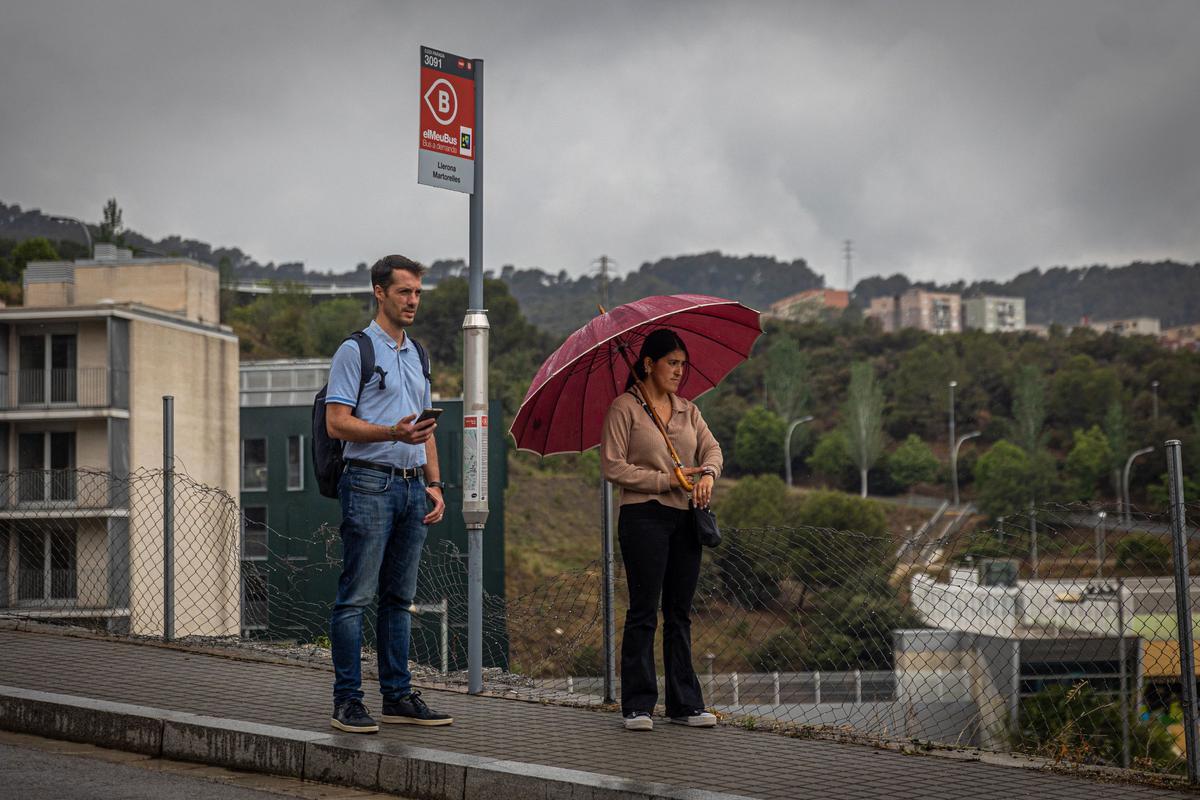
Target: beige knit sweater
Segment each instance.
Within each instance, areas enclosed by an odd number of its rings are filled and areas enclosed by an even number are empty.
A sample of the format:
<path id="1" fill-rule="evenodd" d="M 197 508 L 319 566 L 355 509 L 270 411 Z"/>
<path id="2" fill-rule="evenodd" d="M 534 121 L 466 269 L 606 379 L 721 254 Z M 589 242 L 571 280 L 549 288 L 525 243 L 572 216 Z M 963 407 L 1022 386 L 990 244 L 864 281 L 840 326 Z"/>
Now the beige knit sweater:
<path id="1" fill-rule="evenodd" d="M 626 505 L 654 500 L 671 507 L 686 509 L 690 495 L 678 483 L 674 475 L 670 452 L 660 432 L 637 398 L 627 391 L 616 398 L 610 406 L 605 418 L 600 447 L 601 466 L 604 477 L 622 489 L 621 504 Z M 694 403 L 672 394 L 672 415 L 666 422 L 668 434 L 684 466 L 699 466 L 711 468 L 718 477 L 724 463 L 721 449 Z"/>

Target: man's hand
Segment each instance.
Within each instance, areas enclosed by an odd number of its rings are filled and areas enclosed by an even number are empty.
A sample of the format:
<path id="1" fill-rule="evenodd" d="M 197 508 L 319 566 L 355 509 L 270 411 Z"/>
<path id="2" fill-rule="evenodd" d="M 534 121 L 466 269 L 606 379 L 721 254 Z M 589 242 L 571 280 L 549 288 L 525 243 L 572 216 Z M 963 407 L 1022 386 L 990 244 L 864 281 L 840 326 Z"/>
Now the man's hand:
<path id="1" fill-rule="evenodd" d="M 441 488 L 436 488 L 426 487 L 426 494 L 432 499 L 434 506 L 423 519 L 424 525 L 431 525 L 441 521 L 443 518 L 445 510 L 445 504 Z"/>
<path id="2" fill-rule="evenodd" d="M 432 437 L 437 426 L 436 422 L 432 418 L 416 424 L 412 422 L 417 418 L 417 414 L 412 414 L 403 418 L 391 427 L 395 439 L 402 442 L 413 445 L 423 444 Z"/>

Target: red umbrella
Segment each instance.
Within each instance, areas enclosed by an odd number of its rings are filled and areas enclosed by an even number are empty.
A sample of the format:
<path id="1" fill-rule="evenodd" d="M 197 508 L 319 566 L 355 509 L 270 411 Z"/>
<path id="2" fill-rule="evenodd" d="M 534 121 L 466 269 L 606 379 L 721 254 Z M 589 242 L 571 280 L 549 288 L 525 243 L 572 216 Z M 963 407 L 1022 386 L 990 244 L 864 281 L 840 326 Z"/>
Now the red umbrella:
<path id="1" fill-rule="evenodd" d="M 509 430 L 519 448 L 544 455 L 584 451 L 599 444 L 604 416 L 610 404 L 625 388 L 631 364 L 637 357 L 644 337 L 658 328 L 671 328 L 686 343 L 690 363 L 677 393 L 690 400 L 712 388 L 749 355 L 753 345 L 762 332 L 758 312 L 732 300 L 702 295 L 681 294 L 649 297 L 617 307 L 597 317 L 575 332 L 545 361 L 535 377 Z"/>

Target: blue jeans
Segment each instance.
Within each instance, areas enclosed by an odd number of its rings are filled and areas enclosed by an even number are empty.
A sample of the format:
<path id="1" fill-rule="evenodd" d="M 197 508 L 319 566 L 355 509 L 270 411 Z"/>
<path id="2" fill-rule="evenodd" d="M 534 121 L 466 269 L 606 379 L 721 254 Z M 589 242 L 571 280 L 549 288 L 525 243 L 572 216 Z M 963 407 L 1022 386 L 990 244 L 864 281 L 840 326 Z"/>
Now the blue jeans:
<path id="1" fill-rule="evenodd" d="M 362 618 L 378 589 L 377 640 L 379 684 L 385 701 L 392 702 L 410 692 L 411 676 L 408 666 L 411 620 L 409 608 L 414 599 L 420 557 L 427 530 L 422 520 L 427 512 L 425 488 L 422 480 L 398 478 L 377 470 L 348 466 L 340 479 L 338 491 L 342 512 L 343 569 L 331 618 L 331 645 L 335 672 L 334 705 L 353 699 L 362 699 L 361 674 Z"/>

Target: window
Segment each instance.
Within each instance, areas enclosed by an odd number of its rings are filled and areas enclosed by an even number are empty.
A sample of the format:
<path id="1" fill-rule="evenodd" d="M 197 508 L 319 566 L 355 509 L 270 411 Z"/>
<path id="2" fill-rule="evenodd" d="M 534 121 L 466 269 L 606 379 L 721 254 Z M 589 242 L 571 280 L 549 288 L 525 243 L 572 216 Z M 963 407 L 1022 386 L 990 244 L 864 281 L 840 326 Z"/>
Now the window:
<path id="1" fill-rule="evenodd" d="M 18 351 L 20 375 L 19 399 L 21 403 L 40 404 L 48 400 L 53 403 L 74 403 L 77 399 L 77 337 L 73 334 L 36 334 L 20 336 Z"/>
<path id="2" fill-rule="evenodd" d="M 243 565 L 241 586 L 242 596 L 242 622 L 241 626 L 243 630 L 262 630 L 267 628 L 269 619 L 269 585 L 266 574 L 259 571 L 252 566 Z"/>
<path id="3" fill-rule="evenodd" d="M 42 604 L 54 601 L 74 600 L 76 596 L 77 567 L 76 562 L 76 535 L 73 529 L 46 530 L 42 529 L 21 530 L 18 537 L 18 584 L 17 601 L 26 604 Z"/>
<path id="4" fill-rule="evenodd" d="M 71 431 L 59 432 L 21 432 L 18 437 L 18 465 L 19 475 L 18 496 L 19 502 L 72 501 L 76 498 L 75 475 L 75 433 Z"/>
<path id="5" fill-rule="evenodd" d="M 244 439 L 242 445 L 242 489 L 250 491 L 265 491 L 267 487 L 267 441 L 264 437 L 254 439 Z"/>
<path id="6" fill-rule="evenodd" d="M 269 549 L 267 514 L 267 508 L 262 506 L 253 506 L 244 508 L 243 519 L 242 544 L 242 559 L 247 560 L 267 560 Z"/>
<path id="7" fill-rule="evenodd" d="M 292 491 L 300 491 L 304 489 L 304 435 L 294 435 L 287 438 L 287 490 Z"/>

